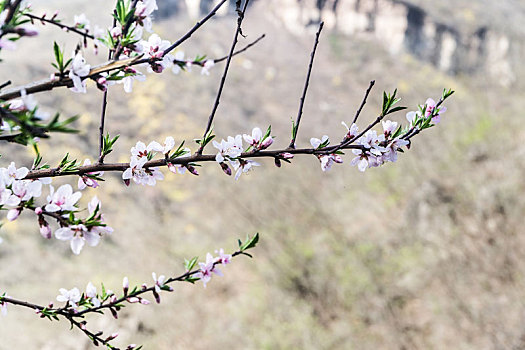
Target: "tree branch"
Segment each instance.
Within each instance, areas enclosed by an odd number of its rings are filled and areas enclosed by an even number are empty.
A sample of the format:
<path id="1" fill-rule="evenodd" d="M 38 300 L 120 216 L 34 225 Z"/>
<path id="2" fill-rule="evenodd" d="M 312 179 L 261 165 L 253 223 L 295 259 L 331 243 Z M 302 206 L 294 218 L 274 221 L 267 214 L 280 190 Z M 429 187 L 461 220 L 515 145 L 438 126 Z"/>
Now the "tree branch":
<path id="1" fill-rule="evenodd" d="M 245 1 L 244 7 L 241 11 L 240 6 L 241 1 L 239 0 L 237 2 L 237 11 L 238 15 L 237 26 L 234 37 L 233 42 L 231 46 L 230 52 L 227 58 L 224 70 L 216 97 L 215 102 L 210 115 L 208 119 L 207 125 L 203 136 L 201 144 L 198 150 L 197 149 L 197 154 L 202 154 L 203 150 L 205 146 L 205 140 L 206 136 L 211 129 L 216 112 L 220 103 L 220 99 L 224 88 L 228 72 L 235 49 L 235 47 L 238 41 L 238 37 L 241 33 L 242 36 L 242 29 L 241 27 L 247 7 L 249 0 Z"/>
<path id="2" fill-rule="evenodd" d="M 319 38 L 325 22 L 321 22 L 318 30 L 316 34 L 316 37 L 313 49 L 310 55 L 310 60 L 306 79 L 303 91 L 302 97 L 300 98 L 300 102 L 299 109 L 296 121 L 293 127 L 294 127 L 292 139 L 290 143 L 289 148 L 291 149 L 295 148 L 295 144 L 298 130 L 303 112 L 303 108 L 308 88 L 312 70 L 313 66 L 313 63 L 317 47 L 319 42 Z"/>

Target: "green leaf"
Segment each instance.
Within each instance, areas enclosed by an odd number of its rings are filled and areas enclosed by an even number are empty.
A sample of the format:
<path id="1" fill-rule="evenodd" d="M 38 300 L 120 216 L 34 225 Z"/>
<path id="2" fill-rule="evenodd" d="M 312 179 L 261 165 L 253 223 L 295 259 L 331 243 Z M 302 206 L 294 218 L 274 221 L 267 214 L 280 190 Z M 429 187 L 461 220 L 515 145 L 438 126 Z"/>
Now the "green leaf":
<path id="1" fill-rule="evenodd" d="M 243 251 L 253 248 L 256 246 L 259 240 L 259 233 L 257 233 L 251 238 L 250 239 L 247 235 L 247 241 L 243 244 L 240 246 L 240 250 Z"/>
<path id="2" fill-rule="evenodd" d="M 193 258 L 190 260 L 186 260 L 185 258 L 185 262 L 184 265 L 187 271 L 191 271 L 195 266 L 197 263 L 198 258 L 197 256 Z"/>

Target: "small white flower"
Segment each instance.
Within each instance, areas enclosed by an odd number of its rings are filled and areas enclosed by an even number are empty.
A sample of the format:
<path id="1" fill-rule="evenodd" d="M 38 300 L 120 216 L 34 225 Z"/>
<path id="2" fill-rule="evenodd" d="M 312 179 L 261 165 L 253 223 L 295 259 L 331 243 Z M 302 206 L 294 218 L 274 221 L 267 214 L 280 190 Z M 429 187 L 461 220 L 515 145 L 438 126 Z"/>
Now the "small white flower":
<path id="1" fill-rule="evenodd" d="M 74 87 L 70 89 L 75 92 L 82 93 L 86 93 L 86 82 L 82 78 L 90 74 L 91 65 L 87 64 L 85 59 L 80 52 L 75 53 L 77 54 L 73 54 L 73 58 L 69 74 L 69 78 L 73 80 Z"/>
<path id="2" fill-rule="evenodd" d="M 236 171 L 235 176 L 235 180 L 238 180 L 242 173 L 246 173 L 251 170 L 253 166 L 260 166 L 260 164 L 254 161 L 250 160 L 239 159 L 239 160 L 234 161 L 231 163 L 234 168 Z"/>
<path id="3" fill-rule="evenodd" d="M 201 71 L 201 75 L 208 75 L 210 74 L 209 71 L 215 64 L 214 60 L 210 59 L 204 63 L 204 64 Z"/>
<path id="4" fill-rule="evenodd" d="M 74 289 L 68 290 L 64 288 L 60 288 L 59 291 L 61 294 L 56 297 L 56 300 L 60 302 L 68 302 L 74 309 L 77 305 L 77 304 L 81 299 L 81 294 L 78 288 L 75 287 Z"/>
<path id="5" fill-rule="evenodd" d="M 242 136 L 237 134 L 235 138 L 228 136 L 227 142 L 223 139 L 220 144 L 214 140 L 212 142 L 214 147 L 218 149 L 219 151 L 216 156 L 216 161 L 220 163 L 224 161 L 226 156 L 230 158 L 230 159 L 234 159 L 239 157 L 242 153 Z"/>
<path id="6" fill-rule="evenodd" d="M 263 135 L 262 132 L 263 131 L 259 128 L 257 127 L 252 130 L 252 134 L 250 135 L 244 134 L 243 137 L 244 141 L 245 141 L 249 144 L 254 147 L 261 141 Z"/>
<path id="7" fill-rule="evenodd" d="M 322 139 L 315 138 L 311 138 L 310 141 L 311 144 L 313 148 L 317 149 L 318 148 L 323 144 L 329 140 L 329 137 L 326 135 L 325 134 L 322 138 Z"/>
<path id="8" fill-rule="evenodd" d="M 94 307 L 97 307 L 101 305 L 101 301 L 98 299 L 97 294 L 97 290 L 95 286 L 94 286 L 90 281 L 86 287 L 86 294 L 85 292 L 86 297 L 90 298 L 92 303 Z"/>
<path id="9" fill-rule="evenodd" d="M 89 21 L 84 13 L 82 13 L 82 14 L 74 16 L 74 23 L 75 27 L 82 29 L 86 29 L 86 31 L 89 31 L 90 27 L 90 21 Z"/>

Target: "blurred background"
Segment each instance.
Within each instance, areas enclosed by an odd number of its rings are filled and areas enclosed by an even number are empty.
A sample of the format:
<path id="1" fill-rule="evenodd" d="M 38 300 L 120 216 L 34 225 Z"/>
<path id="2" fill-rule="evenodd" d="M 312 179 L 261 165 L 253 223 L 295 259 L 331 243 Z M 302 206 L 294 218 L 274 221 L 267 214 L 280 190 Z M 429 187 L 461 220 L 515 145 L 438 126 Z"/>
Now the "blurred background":
<path id="1" fill-rule="evenodd" d="M 349 164 L 353 155 L 347 155 L 344 163 L 323 174 L 316 157 L 298 157 L 278 170 L 270 160 L 237 182 L 212 165 L 199 168 L 200 176 L 166 174 L 166 179 L 155 187 L 124 186 L 119 173 L 107 174 L 101 188 L 83 191 L 83 208 L 94 194 L 102 200 L 106 220 L 116 231 L 95 248 L 87 247 L 76 257 L 65 242 L 41 239 L 35 218 L 29 214 L 2 227 L 0 253 L 0 290 L 18 298 L 44 304 L 55 299 L 59 288 L 84 288 L 88 281 L 118 291 L 123 277 L 128 276 L 131 284 L 151 283 L 151 274 L 179 275 L 184 257 L 201 256 L 220 248 L 233 252 L 237 239 L 259 231 L 262 239 L 251 260 L 240 256 L 222 270 L 226 276 L 213 278 L 207 287 L 180 284 L 157 305 L 128 307 L 116 321 L 108 315 L 88 318 L 92 328 L 119 332 L 118 345 L 143 344 L 148 349 L 525 349 L 525 241 L 523 225 L 525 156 L 523 103 L 524 1 L 456 0 L 258 0 L 248 10 L 239 47 L 266 33 L 266 39 L 243 55 L 235 57 L 214 126 L 218 139 L 271 124 L 277 147 L 285 147 L 290 139 L 291 120 L 296 115 L 315 32 L 320 19 L 326 20 L 306 102 L 298 145 L 309 146 L 309 139 L 327 134 L 336 141 L 346 133 L 340 121 L 350 122 L 371 79 L 377 82 L 360 120 L 361 129 L 379 114 L 382 91 L 399 90 L 403 104 L 413 111 L 429 97 L 439 98 L 444 87 L 456 90 L 441 123 L 413 140 L 413 148 L 395 163 L 361 173 Z M 106 129 L 121 136 L 108 161 L 128 161 L 130 148 L 139 140 L 161 142 L 170 135 L 196 149 L 191 140 L 201 135 L 212 107 L 223 64 L 213 68 L 208 78 L 195 69 L 191 73 L 151 75 L 128 95 L 118 87 L 110 90 Z M 98 123 L 102 93 L 90 84 L 87 96 L 60 90 L 36 96 L 46 110 L 81 116 L 77 123 L 80 136 L 58 135 L 40 144 L 46 162 L 56 165 L 68 150 L 77 159 L 95 158 L 98 151 Z M 71 331 L 65 322 L 49 324 L 27 310 L 10 307 L 8 317 L 0 319 L 0 349 L 89 349 L 93 347 L 77 330 Z M 47 77 L 52 71 L 53 39 L 72 52 L 79 39 L 46 25 L 38 38 L 21 40 L 17 52 L 2 51 L 1 80 L 11 79 L 16 86 Z M 188 56 L 220 57 L 228 53 L 236 23 L 231 7 L 213 19 L 180 48 Z M 174 41 L 187 31 L 213 4 L 213 0 L 161 1 L 154 28 L 161 37 Z M 74 14 L 86 13 L 92 25 L 109 26 L 112 1 L 34 0 L 35 15 L 60 9 L 64 23 L 72 23 Z M 1 167 L 16 159 L 17 166 L 31 166 L 32 152 L 20 146 L 3 145 Z M 55 179 L 55 186 L 68 182 L 76 187 L 77 179 Z M 94 64 L 105 60 L 90 54 L 87 61 Z M 392 119 L 406 123 L 403 111 Z"/>

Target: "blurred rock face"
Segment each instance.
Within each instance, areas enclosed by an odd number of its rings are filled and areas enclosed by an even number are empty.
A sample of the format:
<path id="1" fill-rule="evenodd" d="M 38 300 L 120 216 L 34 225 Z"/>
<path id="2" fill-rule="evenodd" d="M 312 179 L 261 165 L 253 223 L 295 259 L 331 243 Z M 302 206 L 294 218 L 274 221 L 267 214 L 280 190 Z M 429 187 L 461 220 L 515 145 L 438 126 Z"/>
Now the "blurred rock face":
<path id="1" fill-rule="evenodd" d="M 267 0 L 265 14 L 278 18 L 288 30 L 297 35 L 302 35 L 309 31 L 309 26 L 314 26 L 321 21 L 325 21 L 326 27 L 348 36 L 368 36 L 383 43 L 392 54 L 407 52 L 451 75 L 479 73 L 488 75 L 495 81 L 504 86 L 510 86 L 516 79 L 515 66 L 519 64 L 519 60 L 512 57 L 520 57 L 524 49 L 519 40 L 512 40 L 504 33 L 500 33 L 486 26 L 481 26 L 472 32 L 464 32 L 460 29 L 440 21 L 430 15 L 422 8 L 408 1 L 390 0 Z M 208 12 L 219 2 L 215 0 L 188 0 L 184 1 L 168 0 L 159 4 L 162 18 L 183 13 L 195 18 Z M 230 0 L 220 14 L 232 13 L 235 7 L 235 0 Z"/>

